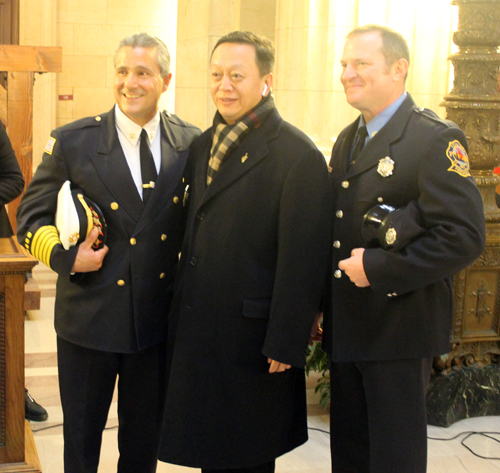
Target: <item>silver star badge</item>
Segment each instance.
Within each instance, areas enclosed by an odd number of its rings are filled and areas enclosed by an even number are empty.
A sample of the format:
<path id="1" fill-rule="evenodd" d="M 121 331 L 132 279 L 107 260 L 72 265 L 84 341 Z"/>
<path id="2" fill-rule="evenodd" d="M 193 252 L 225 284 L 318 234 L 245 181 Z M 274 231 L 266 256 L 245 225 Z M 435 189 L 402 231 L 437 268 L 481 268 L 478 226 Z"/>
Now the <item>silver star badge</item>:
<path id="1" fill-rule="evenodd" d="M 378 169 L 377 170 L 379 174 L 383 177 L 388 177 L 392 175 L 393 174 L 394 166 L 395 162 L 389 157 L 385 157 L 379 161 Z"/>

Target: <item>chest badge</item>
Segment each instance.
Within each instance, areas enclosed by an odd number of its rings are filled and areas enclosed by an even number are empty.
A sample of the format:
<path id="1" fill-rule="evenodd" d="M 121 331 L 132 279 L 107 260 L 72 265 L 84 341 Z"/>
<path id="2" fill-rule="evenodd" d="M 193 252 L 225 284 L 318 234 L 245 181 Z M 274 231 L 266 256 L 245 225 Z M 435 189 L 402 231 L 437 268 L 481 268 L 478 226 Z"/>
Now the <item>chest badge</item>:
<path id="1" fill-rule="evenodd" d="M 241 162 L 244 163 L 245 163 L 245 162 L 248 158 L 248 153 L 247 153 L 241 158 Z"/>
<path id="2" fill-rule="evenodd" d="M 395 163 L 390 157 L 386 157 L 382 159 L 379 162 L 377 170 L 379 174 L 383 177 L 388 177 L 392 175 L 393 173 Z"/>

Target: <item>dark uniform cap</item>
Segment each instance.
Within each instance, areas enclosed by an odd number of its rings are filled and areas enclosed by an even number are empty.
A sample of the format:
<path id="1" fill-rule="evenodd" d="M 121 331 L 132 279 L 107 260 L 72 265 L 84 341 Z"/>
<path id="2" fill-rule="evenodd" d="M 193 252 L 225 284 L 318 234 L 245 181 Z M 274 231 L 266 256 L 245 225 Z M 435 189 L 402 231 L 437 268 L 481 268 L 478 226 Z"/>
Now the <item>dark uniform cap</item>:
<path id="1" fill-rule="evenodd" d="M 416 238 L 426 231 L 422 226 L 422 219 L 416 201 L 412 201 L 406 207 L 400 208 L 396 208 L 389 205 L 377 205 L 371 208 L 363 217 L 362 232 L 363 239 L 371 247 L 381 247 L 387 250 L 399 251 Z"/>
<path id="2" fill-rule="evenodd" d="M 59 233 L 59 238 L 64 248 L 68 249 L 83 242 L 95 226 L 99 229 L 99 236 L 92 248 L 96 250 L 101 248 L 105 245 L 107 234 L 107 225 L 103 213 L 97 204 L 83 194 L 80 189 L 71 189 L 70 181 L 66 181 L 59 192 L 56 215 L 56 226 Z"/>

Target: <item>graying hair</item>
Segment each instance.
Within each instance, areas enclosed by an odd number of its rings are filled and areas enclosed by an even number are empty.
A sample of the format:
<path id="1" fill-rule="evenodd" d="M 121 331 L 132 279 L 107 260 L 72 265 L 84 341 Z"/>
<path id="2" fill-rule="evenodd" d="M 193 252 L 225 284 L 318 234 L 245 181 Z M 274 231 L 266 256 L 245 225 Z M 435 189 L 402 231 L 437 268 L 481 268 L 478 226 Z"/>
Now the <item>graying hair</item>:
<path id="1" fill-rule="evenodd" d="M 170 73 L 170 57 L 167 46 L 158 38 L 147 33 L 138 33 L 133 35 L 132 35 L 125 38 L 120 42 L 114 57 L 114 64 L 116 68 L 116 60 L 120 49 L 124 47 L 141 48 L 156 48 L 157 56 L 156 60 L 160 70 L 161 77 L 164 78 Z"/>

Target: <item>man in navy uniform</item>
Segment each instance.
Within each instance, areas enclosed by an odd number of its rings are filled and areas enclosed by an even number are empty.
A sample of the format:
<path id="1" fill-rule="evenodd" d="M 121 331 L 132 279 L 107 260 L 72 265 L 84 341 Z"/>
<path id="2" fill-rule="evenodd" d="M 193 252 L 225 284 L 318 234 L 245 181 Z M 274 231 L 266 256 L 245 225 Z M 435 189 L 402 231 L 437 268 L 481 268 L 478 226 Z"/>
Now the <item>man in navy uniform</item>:
<path id="1" fill-rule="evenodd" d="M 347 37 L 341 61 L 343 71 L 341 78 L 348 103 L 361 112 L 358 119 L 341 132 L 333 148 L 330 174 L 335 197 L 332 269 L 326 294 L 323 345 L 331 359 L 331 429 L 332 471 L 344 473 L 422 473 L 426 471 L 427 453 L 425 396 L 430 376 L 432 357 L 449 351 L 452 308 L 452 276 L 481 255 L 485 241 L 485 224 L 481 197 L 470 174 L 465 135 L 454 123 L 442 120 L 433 112 L 417 107 L 404 87 L 410 61 L 408 45 L 400 34 L 386 27 L 369 25 L 352 30 Z M 392 208 L 401 213 L 389 224 L 382 218 L 378 242 L 374 244 L 363 227 L 363 221 L 369 225 L 381 204 L 386 215 Z"/>
<path id="2" fill-rule="evenodd" d="M 45 149 L 44 157 L 20 205 L 18 215 L 18 240 L 35 256 L 58 273 L 55 313 L 60 390 L 64 419 L 64 470 L 69 473 L 97 472 L 101 440 L 117 377 L 118 381 L 119 454 L 118 473 L 155 472 L 165 385 L 165 352 L 166 328 L 173 283 L 183 232 L 183 173 L 190 143 L 200 131 L 171 114 L 159 111 L 158 102 L 171 80 L 169 51 L 160 40 L 143 32 L 124 39 L 116 52 L 114 93 L 116 104 L 108 113 L 76 121 L 53 131 Z M 81 244 L 65 249 L 55 226 L 55 217 L 58 193 L 65 181 L 95 203 L 101 210 L 107 224 L 107 245 L 96 250 L 92 247 L 100 235 L 95 227 Z"/>

